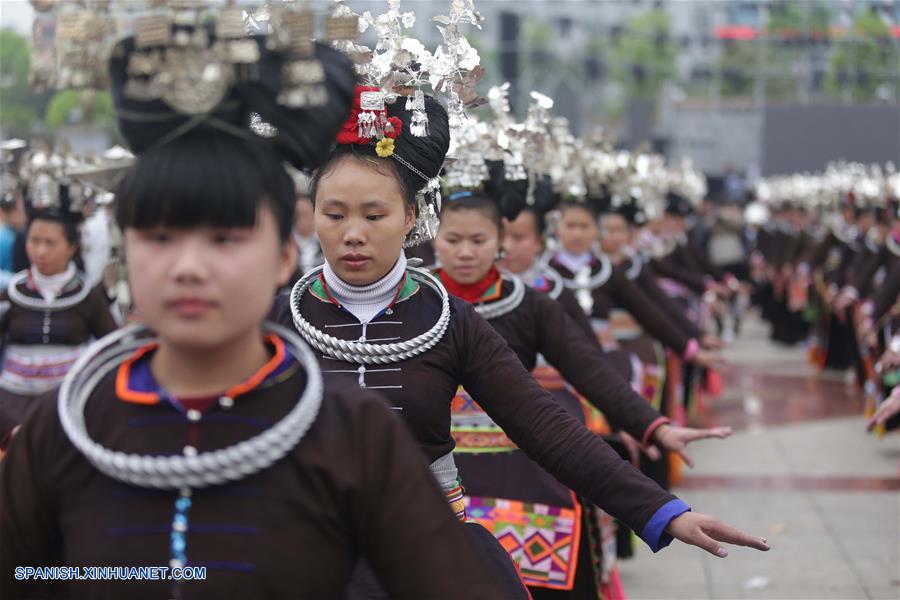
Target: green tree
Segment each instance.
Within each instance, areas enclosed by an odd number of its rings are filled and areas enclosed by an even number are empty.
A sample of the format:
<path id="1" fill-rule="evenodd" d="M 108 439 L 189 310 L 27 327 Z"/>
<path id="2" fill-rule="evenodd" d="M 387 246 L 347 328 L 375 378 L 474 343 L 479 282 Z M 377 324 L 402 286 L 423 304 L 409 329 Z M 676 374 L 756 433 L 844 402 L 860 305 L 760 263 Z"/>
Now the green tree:
<path id="1" fill-rule="evenodd" d="M 541 21 L 530 19 L 523 22 L 522 37 L 524 44 L 525 55 L 521 58 L 530 63 L 532 67 L 540 70 L 552 68 L 555 57 L 553 47 L 555 36 L 551 26 Z"/>
<path id="2" fill-rule="evenodd" d="M 35 96 L 32 92 L 28 80 L 30 65 L 30 51 L 27 39 L 11 30 L 0 30 L 0 127 L 7 136 L 28 136 L 38 118 L 36 107 Z"/>
<path id="3" fill-rule="evenodd" d="M 102 129 L 111 129 L 114 124 L 114 116 L 111 98 L 109 92 L 101 92 L 74 90 L 64 90 L 56 93 L 49 102 L 44 120 L 48 132 L 52 133 L 57 131 L 61 126 L 71 123 L 86 123 Z"/>
<path id="4" fill-rule="evenodd" d="M 735 40 L 724 43 L 719 57 L 718 66 L 722 74 L 722 84 L 721 91 L 723 96 L 749 96 L 753 93 L 757 71 L 757 57 L 760 44 L 765 44 L 765 63 L 766 97 L 770 99 L 789 98 L 795 96 L 802 81 L 797 80 L 796 67 L 803 61 L 808 60 L 809 44 L 812 40 L 827 37 L 832 12 L 823 0 L 795 1 L 780 0 L 768 5 L 768 20 L 764 33 L 765 37 L 752 40 Z"/>
<path id="5" fill-rule="evenodd" d="M 770 37 L 781 38 L 788 38 L 808 33 L 814 36 L 823 36 L 827 34 L 831 16 L 831 12 L 827 4 L 821 0 L 806 0 L 789 2 L 782 0 L 771 5 L 769 11 L 768 30 Z"/>
<path id="6" fill-rule="evenodd" d="M 670 21 L 667 13 L 661 9 L 654 9 L 630 19 L 622 33 L 610 41 L 608 53 L 610 60 L 610 73 L 613 79 L 624 86 L 630 97 L 649 98 L 657 98 L 663 84 L 674 77 L 677 54 L 677 46 L 670 36 Z"/>
<path id="7" fill-rule="evenodd" d="M 746 97 L 752 95 L 754 86 L 754 77 L 757 52 L 757 43 L 736 41 L 731 41 L 723 45 L 719 60 L 719 67 L 721 71 L 721 93 L 723 97 Z"/>
<path id="8" fill-rule="evenodd" d="M 862 10 L 855 16 L 851 32 L 847 41 L 839 46 L 832 54 L 826 79 L 826 89 L 839 94 L 849 89 L 854 100 L 863 102 L 873 100 L 877 95 L 880 87 L 896 85 L 894 78 L 900 70 L 900 53 L 892 40 L 889 26 L 876 12 L 869 10 Z"/>

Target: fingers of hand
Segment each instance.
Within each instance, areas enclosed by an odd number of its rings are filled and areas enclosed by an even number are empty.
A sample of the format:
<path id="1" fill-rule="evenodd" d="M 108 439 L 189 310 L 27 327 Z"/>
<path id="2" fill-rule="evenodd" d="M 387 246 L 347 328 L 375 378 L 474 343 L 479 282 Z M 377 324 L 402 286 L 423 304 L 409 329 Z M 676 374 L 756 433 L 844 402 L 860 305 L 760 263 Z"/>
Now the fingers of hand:
<path id="1" fill-rule="evenodd" d="M 719 541 L 736 545 L 754 548 L 763 551 L 767 551 L 769 547 L 765 539 L 750 535 L 714 519 L 711 523 L 702 528 L 711 537 Z"/>
<path id="2" fill-rule="evenodd" d="M 676 451 L 681 458 L 682 458 L 689 468 L 694 468 L 694 462 L 683 448 Z"/>
<path id="3" fill-rule="evenodd" d="M 717 541 L 706 535 L 700 529 L 696 534 L 695 540 L 690 543 L 697 546 L 718 557 L 723 558 L 727 557 L 728 553 L 726 549 L 720 545 Z"/>
<path id="4" fill-rule="evenodd" d="M 693 433 L 687 441 L 692 441 L 702 439 L 713 438 L 724 439 L 730 436 L 732 432 L 731 427 L 715 427 L 717 428 L 701 429 L 695 429 L 689 430 Z"/>

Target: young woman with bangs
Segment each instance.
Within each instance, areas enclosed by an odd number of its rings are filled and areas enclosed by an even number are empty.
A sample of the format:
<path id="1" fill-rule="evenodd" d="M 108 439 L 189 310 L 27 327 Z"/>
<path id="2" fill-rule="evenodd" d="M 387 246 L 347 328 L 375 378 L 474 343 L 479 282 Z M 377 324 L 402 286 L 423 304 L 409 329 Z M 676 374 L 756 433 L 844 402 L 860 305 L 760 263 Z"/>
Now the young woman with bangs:
<path id="1" fill-rule="evenodd" d="M 129 38 L 114 51 L 111 66 L 113 93 L 123 135 L 138 156 L 118 191 L 118 222 L 123 231 L 131 289 L 142 323 L 102 338 L 74 365 L 57 396 L 42 403 L 14 437 L 0 468 L 0 595 L 4 597 L 344 598 L 352 568 L 363 555 L 393 598 L 502 597 L 492 572 L 479 562 L 407 433 L 376 394 L 324 381 L 315 357 L 295 332 L 264 321 L 277 288 L 285 284 L 296 266 L 296 248 L 291 236 L 296 190 L 281 161 L 289 160 L 297 167 L 317 165 L 349 108 L 354 76 L 348 58 L 320 45 L 315 52 L 327 76 L 328 106 L 298 109 L 277 105 L 278 80 L 249 81 L 232 87 L 222 103 L 203 118 L 182 114 L 163 102 L 137 100 L 122 93 L 133 44 Z M 118 580 L 35 580 L 14 578 L 16 566 L 117 567 L 166 567 L 169 577 Z M 251 111 L 280 130 L 275 142 L 259 137 L 249 129 Z M 256 38 L 261 56 L 260 73 L 280 73 L 281 57 L 269 53 L 263 39 Z M 174 569 L 204 568 L 199 578 L 179 580 Z"/>
<path id="2" fill-rule="evenodd" d="M 307 274 L 275 308 L 278 322 L 292 324 L 317 351 L 324 373 L 383 393 L 419 443 L 456 512 L 464 519 L 464 501 L 452 452 L 455 445 L 451 431 L 451 403 L 462 385 L 512 442 L 560 481 L 630 525 L 656 550 L 676 538 L 700 546 L 721 557 L 727 554 L 720 541 L 767 549 L 766 542 L 737 531 L 711 517 L 690 512 L 687 506 L 638 472 L 564 410 L 533 379 L 503 338 L 464 300 L 451 296 L 438 278 L 407 264 L 403 249 L 412 234 L 427 231 L 434 204 L 421 199 L 442 166 L 449 144 L 448 114 L 434 99 L 424 98 L 429 132 L 422 138 L 408 132 L 412 116 L 401 101 L 386 106 L 385 114 L 398 134 L 387 143 L 355 135 L 357 116 L 352 110 L 337 148 L 313 176 L 316 229 L 326 261 L 322 268 Z M 493 556 L 504 551 L 481 527 L 467 526 L 467 530 L 485 544 L 485 552 Z M 359 96 L 372 90 L 358 88 Z M 516 581 L 509 581 L 512 595 Z"/>

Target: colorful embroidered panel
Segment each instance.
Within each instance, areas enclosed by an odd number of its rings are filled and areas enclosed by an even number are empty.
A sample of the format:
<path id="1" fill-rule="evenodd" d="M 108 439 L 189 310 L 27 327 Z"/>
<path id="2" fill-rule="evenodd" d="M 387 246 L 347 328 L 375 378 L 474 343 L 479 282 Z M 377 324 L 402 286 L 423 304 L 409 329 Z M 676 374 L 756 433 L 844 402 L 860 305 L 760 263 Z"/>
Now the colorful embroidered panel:
<path id="1" fill-rule="evenodd" d="M 466 509 L 469 521 L 479 523 L 494 535 L 518 566 L 526 585 L 571 591 L 576 571 L 581 521 L 581 509 L 573 494 L 573 509 L 502 499 L 466 496 Z"/>
<path id="2" fill-rule="evenodd" d="M 532 372 L 533 377 L 545 390 L 552 391 L 566 389 L 567 386 L 565 381 L 556 369 L 548 365 L 542 365 L 536 367 Z M 539 361 L 540 364 L 540 356 Z"/>
<path id="3" fill-rule="evenodd" d="M 666 355 L 662 344 L 646 335 L 642 335 L 634 339 L 621 341 L 621 348 L 635 356 L 640 361 L 639 386 L 637 390 L 656 410 L 661 410 L 666 374 Z"/>
<path id="4" fill-rule="evenodd" d="M 591 525 L 592 536 L 595 546 L 592 553 L 595 559 L 595 574 L 600 574 L 600 583 L 609 585 L 611 576 L 617 565 L 617 526 L 614 519 L 607 513 L 598 507 L 591 505 L 589 521 Z"/>
<path id="5" fill-rule="evenodd" d="M 510 452 L 518 448 L 506 435 L 503 431 L 483 410 L 461 386 L 451 403 L 451 433 L 456 443 L 455 453 L 465 453 Z"/>

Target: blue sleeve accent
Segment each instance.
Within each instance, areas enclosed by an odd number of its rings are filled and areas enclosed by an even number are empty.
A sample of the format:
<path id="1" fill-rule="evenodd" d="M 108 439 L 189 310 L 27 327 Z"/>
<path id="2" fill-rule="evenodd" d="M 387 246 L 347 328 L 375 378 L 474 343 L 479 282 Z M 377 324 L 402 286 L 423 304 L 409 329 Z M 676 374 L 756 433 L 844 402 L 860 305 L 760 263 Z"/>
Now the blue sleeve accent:
<path id="1" fill-rule="evenodd" d="M 672 542 L 673 537 L 665 533 L 665 529 L 671 520 L 692 509 L 682 500 L 676 498 L 668 502 L 658 509 L 646 524 L 643 530 L 640 534 L 641 539 L 649 546 L 654 553 L 667 546 Z"/>
<path id="2" fill-rule="evenodd" d="M 0 227 L 0 270 L 12 272 L 13 268 L 13 248 L 16 235 L 14 231 L 5 225 Z"/>

